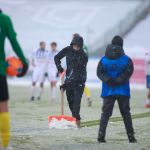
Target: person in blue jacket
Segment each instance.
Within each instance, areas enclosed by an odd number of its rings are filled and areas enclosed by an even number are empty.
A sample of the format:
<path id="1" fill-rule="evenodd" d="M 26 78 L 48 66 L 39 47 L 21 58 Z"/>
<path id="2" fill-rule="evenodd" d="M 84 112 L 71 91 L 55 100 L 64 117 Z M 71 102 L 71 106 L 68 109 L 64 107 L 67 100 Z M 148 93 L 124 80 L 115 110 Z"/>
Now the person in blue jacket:
<path id="1" fill-rule="evenodd" d="M 135 139 L 134 132 L 131 115 L 130 112 L 130 87 L 129 80 L 134 70 L 134 68 L 132 60 L 124 53 L 123 46 L 123 39 L 119 36 L 115 36 L 112 41 L 112 42 L 106 49 L 105 56 L 101 58 L 97 68 L 97 75 L 100 80 L 102 80 L 102 90 L 101 97 L 103 98 L 103 102 L 102 113 L 100 121 L 100 126 L 98 134 L 98 142 L 100 143 L 104 143 L 106 142 L 105 138 L 107 125 L 110 118 L 112 114 L 115 101 L 117 100 L 121 114 L 122 115 L 126 130 L 128 137 L 130 143 L 134 143 L 138 141 Z"/>

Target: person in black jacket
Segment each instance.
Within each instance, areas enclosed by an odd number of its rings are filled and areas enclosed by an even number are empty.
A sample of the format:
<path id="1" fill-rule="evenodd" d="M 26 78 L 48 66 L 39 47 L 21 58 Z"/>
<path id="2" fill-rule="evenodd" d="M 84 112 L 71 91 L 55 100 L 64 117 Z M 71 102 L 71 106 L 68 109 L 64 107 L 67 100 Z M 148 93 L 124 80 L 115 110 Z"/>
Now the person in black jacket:
<path id="1" fill-rule="evenodd" d="M 61 50 L 55 57 L 55 59 L 54 57 L 55 63 L 59 72 L 62 73 L 64 70 L 61 65 L 61 59 L 65 57 L 66 57 L 67 70 L 66 71 L 66 77 L 65 84 L 60 87 L 66 90 L 67 99 L 68 101 L 69 107 L 72 113 L 72 116 L 76 118 L 78 128 L 80 125 L 80 119 L 81 121 L 80 114 L 80 106 L 81 100 L 83 93 L 86 80 L 87 76 L 86 68 L 88 60 L 88 58 L 86 54 L 84 52 L 82 48 L 83 46 L 83 38 L 80 36 L 75 36 L 72 41 L 70 45 Z"/>
<path id="2" fill-rule="evenodd" d="M 106 50 L 105 55 L 100 61 L 97 68 L 97 75 L 100 80 L 102 80 L 102 93 L 101 95 L 104 100 L 103 101 L 102 113 L 100 122 L 100 126 L 98 136 L 98 142 L 106 142 L 105 139 L 106 130 L 109 119 L 112 114 L 115 101 L 117 100 L 121 114 L 122 115 L 126 130 L 128 137 L 130 143 L 134 143 L 138 141 L 134 138 L 134 131 L 132 123 L 132 120 L 130 112 L 130 87 L 129 80 L 132 74 L 134 69 L 132 60 L 126 55 L 125 54 L 123 48 L 123 39 L 119 36 L 115 36 L 112 41 L 112 44 L 108 45 L 107 49 Z"/>

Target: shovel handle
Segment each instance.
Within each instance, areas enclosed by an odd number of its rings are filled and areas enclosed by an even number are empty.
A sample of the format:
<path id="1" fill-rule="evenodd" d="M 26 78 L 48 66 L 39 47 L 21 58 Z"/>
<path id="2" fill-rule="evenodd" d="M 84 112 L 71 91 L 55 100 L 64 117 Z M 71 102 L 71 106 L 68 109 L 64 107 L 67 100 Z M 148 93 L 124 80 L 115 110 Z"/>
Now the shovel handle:
<path id="1" fill-rule="evenodd" d="M 61 115 L 64 115 L 64 91 L 65 90 L 61 89 Z M 60 74 L 61 79 L 61 83 L 63 86 L 64 82 L 65 70 L 64 72 Z"/>

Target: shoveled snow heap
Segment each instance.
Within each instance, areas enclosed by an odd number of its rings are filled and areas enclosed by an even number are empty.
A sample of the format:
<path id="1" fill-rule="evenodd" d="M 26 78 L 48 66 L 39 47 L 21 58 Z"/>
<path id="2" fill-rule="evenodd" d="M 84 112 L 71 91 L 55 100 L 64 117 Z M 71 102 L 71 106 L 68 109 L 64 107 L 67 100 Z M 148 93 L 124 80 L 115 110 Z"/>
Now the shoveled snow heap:
<path id="1" fill-rule="evenodd" d="M 54 120 L 53 118 L 49 124 L 50 129 L 77 129 L 77 125 L 76 125 L 75 121 L 70 122 L 72 121 L 68 121 L 64 119 L 58 120 L 54 118 Z"/>

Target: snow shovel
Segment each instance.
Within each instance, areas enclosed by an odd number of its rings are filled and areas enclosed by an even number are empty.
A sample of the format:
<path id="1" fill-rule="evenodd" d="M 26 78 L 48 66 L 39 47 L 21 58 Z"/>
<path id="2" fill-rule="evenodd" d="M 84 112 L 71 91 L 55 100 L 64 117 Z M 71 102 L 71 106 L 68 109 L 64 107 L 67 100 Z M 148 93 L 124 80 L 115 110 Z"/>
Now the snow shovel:
<path id="1" fill-rule="evenodd" d="M 48 119 L 49 125 L 50 127 L 53 123 L 54 126 L 54 120 L 56 124 L 56 122 L 59 123 L 60 121 L 60 124 L 62 120 L 68 122 L 73 123 L 71 124 L 76 124 L 76 118 L 69 116 L 64 115 L 64 92 L 62 88 L 61 91 L 61 115 L 56 116 L 58 115 L 54 116 L 56 115 L 53 116 L 49 116 Z M 60 76 L 61 79 L 61 83 L 63 86 L 64 82 L 65 70 Z"/>

